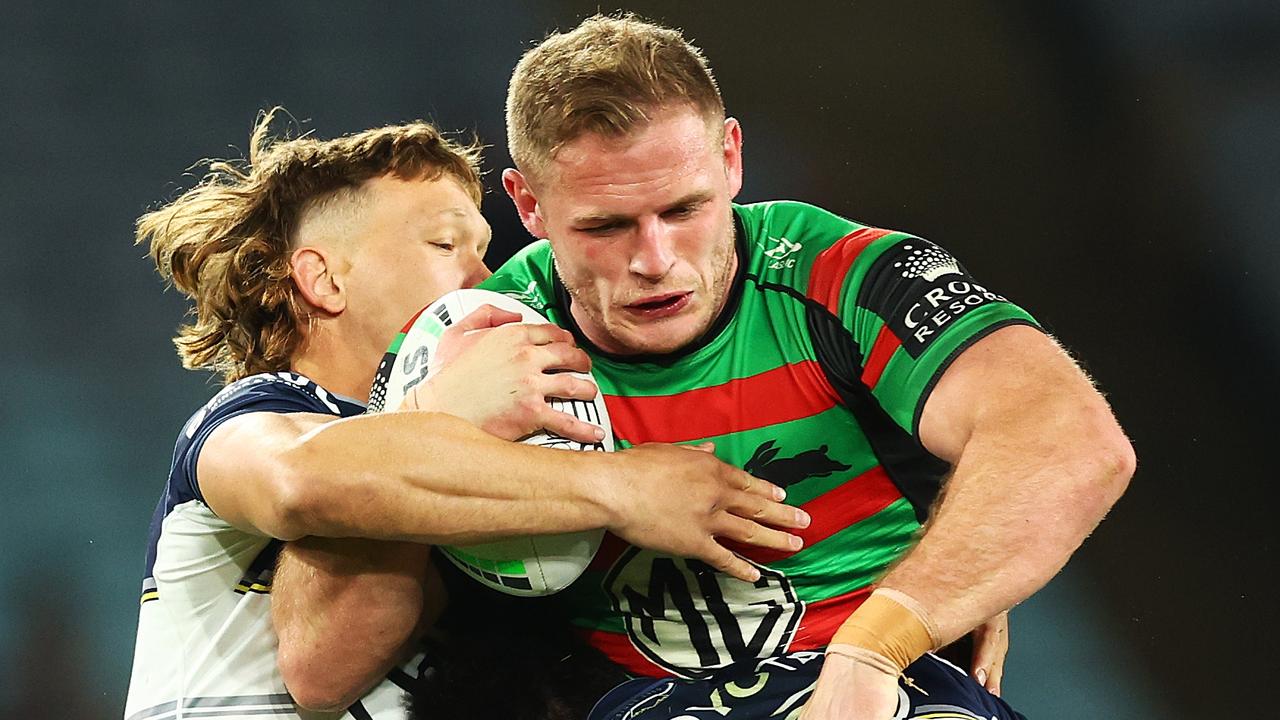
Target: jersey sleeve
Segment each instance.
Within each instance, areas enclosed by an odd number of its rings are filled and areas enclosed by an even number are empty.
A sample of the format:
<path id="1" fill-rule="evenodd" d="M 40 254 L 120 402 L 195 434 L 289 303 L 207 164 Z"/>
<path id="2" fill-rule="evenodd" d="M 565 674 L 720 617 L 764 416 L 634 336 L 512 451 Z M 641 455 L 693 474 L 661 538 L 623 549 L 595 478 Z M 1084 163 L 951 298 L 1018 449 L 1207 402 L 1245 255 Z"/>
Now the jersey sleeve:
<path id="1" fill-rule="evenodd" d="M 198 456 L 208 438 L 220 425 L 233 418 L 255 412 L 290 413 L 300 412 L 339 415 L 341 411 L 335 401 L 313 382 L 303 377 L 289 373 L 276 373 L 251 376 L 226 387 L 188 420 L 175 446 L 169 485 L 169 493 L 205 501 L 196 474 Z"/>
<path id="2" fill-rule="evenodd" d="M 932 242 L 905 234 L 865 227 L 851 233 L 816 256 L 809 279 L 809 296 L 826 306 L 852 335 L 861 355 L 860 380 L 894 422 L 913 436 L 917 434 L 920 414 L 932 388 L 953 359 L 976 342 L 997 329 L 1014 324 L 1038 325 L 1029 313 L 974 279 L 954 257 Z"/>

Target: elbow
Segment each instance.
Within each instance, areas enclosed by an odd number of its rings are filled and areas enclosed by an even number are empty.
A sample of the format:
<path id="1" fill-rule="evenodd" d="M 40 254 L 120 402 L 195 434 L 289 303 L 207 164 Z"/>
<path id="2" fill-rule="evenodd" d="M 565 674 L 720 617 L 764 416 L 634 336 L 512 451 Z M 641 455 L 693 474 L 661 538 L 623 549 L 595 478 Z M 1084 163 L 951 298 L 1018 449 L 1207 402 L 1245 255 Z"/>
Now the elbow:
<path id="1" fill-rule="evenodd" d="M 1130 481 L 1136 471 L 1137 463 L 1136 453 L 1131 443 L 1117 423 L 1112 419 L 1102 432 L 1095 446 L 1097 469 L 1095 473 L 1104 505 L 1103 511 L 1109 510 L 1119 499 L 1127 489 Z"/>
<path id="2" fill-rule="evenodd" d="M 1124 493 L 1137 469 L 1137 456 L 1130 440 L 1117 428 L 1116 432 L 1118 436 L 1113 442 L 1110 456 L 1112 460 L 1110 466 L 1114 497 L 1112 504 Z"/>
<path id="3" fill-rule="evenodd" d="M 322 496 L 325 488 L 323 475 L 317 471 L 315 464 L 309 461 L 305 447 L 287 451 L 276 463 L 271 481 L 272 490 L 271 527 L 261 528 L 274 538 L 287 541 L 296 540 L 309 535 L 325 535 L 323 512 L 327 504 Z"/>
<path id="4" fill-rule="evenodd" d="M 1081 444 L 1080 460 L 1084 463 L 1083 472 L 1078 474 L 1077 497 L 1085 517 L 1092 519 L 1094 524 L 1100 521 L 1116 503 L 1127 489 L 1137 467 L 1137 458 L 1132 444 L 1108 412 L 1104 421 L 1099 423 Z"/>
<path id="5" fill-rule="evenodd" d="M 282 641 L 278 658 L 278 665 L 287 691 L 297 705 L 307 710 L 319 712 L 327 712 L 339 710 L 336 705 L 339 700 L 336 693 L 330 692 L 316 672 L 310 672 L 306 664 L 290 659 L 294 655 L 285 651 L 284 643 Z"/>
<path id="6" fill-rule="evenodd" d="M 351 706 L 359 698 L 361 688 L 343 686 L 341 678 L 329 668 L 322 667 L 321 663 L 312 661 L 307 652 L 300 648 L 288 648 L 282 637 L 278 659 L 278 665 L 287 690 L 295 703 L 306 710 L 318 712 L 340 712 Z"/>

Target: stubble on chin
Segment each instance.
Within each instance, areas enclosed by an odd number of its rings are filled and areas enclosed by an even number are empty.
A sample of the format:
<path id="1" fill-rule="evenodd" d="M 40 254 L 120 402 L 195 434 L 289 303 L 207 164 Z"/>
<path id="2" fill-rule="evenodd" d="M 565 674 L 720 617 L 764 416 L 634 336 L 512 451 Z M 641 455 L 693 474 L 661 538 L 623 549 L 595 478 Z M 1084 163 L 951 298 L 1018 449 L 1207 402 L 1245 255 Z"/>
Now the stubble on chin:
<path id="1" fill-rule="evenodd" d="M 659 337 L 658 342 L 648 341 L 643 337 L 643 325 L 636 327 L 616 322 L 611 326 L 606 319 L 603 301 L 596 296 L 596 289 L 589 280 L 566 274 L 558 259 L 553 256 L 555 270 L 571 299 L 573 306 L 572 311 L 579 326 L 597 346 L 606 351 L 621 354 L 663 354 L 677 351 L 700 338 L 708 331 L 724 308 L 727 301 L 736 267 L 736 242 L 731 228 L 726 239 L 720 243 L 714 251 L 710 265 L 714 270 L 708 284 L 700 283 L 695 293 L 696 301 L 706 309 L 693 332 L 676 343 L 666 342 L 667 338 Z M 587 332 L 581 321 L 583 314 L 598 333 Z M 591 337 L 603 332 L 605 337 Z"/>

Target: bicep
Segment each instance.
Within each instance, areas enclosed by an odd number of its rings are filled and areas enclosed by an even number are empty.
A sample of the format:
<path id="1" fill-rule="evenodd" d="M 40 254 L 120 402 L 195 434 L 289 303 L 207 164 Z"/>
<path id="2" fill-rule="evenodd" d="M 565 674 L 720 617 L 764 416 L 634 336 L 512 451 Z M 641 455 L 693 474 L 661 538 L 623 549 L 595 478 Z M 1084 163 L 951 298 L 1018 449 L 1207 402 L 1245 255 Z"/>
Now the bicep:
<path id="1" fill-rule="evenodd" d="M 952 360 L 925 401 L 918 428 L 920 441 L 931 453 L 954 465 L 977 429 L 1018 429 L 1036 415 L 1054 416 L 1063 407 L 1106 409 L 1106 404 L 1080 368 L 1054 340 L 1039 329 L 1024 324 L 1002 328 L 979 340 Z M 1069 412 L 1055 419 L 1069 422 L 1074 413 Z"/>
<path id="2" fill-rule="evenodd" d="M 286 539 L 285 517 L 296 502 L 297 478 L 290 477 L 282 462 L 285 452 L 292 447 L 307 433 L 339 418 L 329 415 L 304 413 L 251 412 L 228 419 L 212 430 L 202 445 L 196 458 L 195 471 L 200 493 L 213 512 L 226 522 L 247 532 Z"/>

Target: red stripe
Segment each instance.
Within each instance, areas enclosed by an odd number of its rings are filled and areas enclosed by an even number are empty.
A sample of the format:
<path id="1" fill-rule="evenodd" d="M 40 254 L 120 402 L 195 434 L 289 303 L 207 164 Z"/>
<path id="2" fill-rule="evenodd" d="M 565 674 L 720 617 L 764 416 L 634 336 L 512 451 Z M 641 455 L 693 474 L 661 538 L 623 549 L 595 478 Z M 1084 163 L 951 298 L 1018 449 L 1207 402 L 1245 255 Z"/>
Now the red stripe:
<path id="1" fill-rule="evenodd" d="M 831 638 L 839 628 L 872 591 L 875 586 L 868 586 L 844 595 L 807 604 L 801 624 L 787 651 L 813 650 L 829 644 Z M 578 630 L 587 642 L 633 674 L 652 677 L 669 677 L 671 673 L 656 665 L 637 650 L 626 633 L 617 633 L 600 630 L 583 630 Z"/>
<path id="2" fill-rule="evenodd" d="M 430 306 L 425 306 L 416 312 L 413 316 L 402 328 L 399 332 L 402 333 L 408 333 L 416 321 L 423 312 Z"/>
<path id="3" fill-rule="evenodd" d="M 803 549 L 816 544 L 840 531 L 877 513 L 902 497 L 882 467 L 877 466 L 800 506 L 811 515 L 811 526 L 799 531 L 792 531 L 804 540 Z M 770 563 L 790 557 L 799 551 L 781 551 L 744 545 L 730 541 L 724 541 L 725 546 L 744 557 L 759 563 Z"/>
<path id="4" fill-rule="evenodd" d="M 901 345 L 901 341 L 890 329 L 889 324 L 885 323 L 880 330 L 871 350 L 864 362 L 864 369 L 862 375 L 862 382 L 866 387 L 874 389 L 893 354 Z"/>
<path id="5" fill-rule="evenodd" d="M 788 651 L 810 650 L 826 646 L 836 631 L 873 590 L 875 586 L 868 586 L 847 594 L 807 604 L 801 624 L 790 646 Z"/>
<path id="6" fill-rule="evenodd" d="M 810 416 L 828 410 L 836 404 L 837 396 L 817 363 L 808 360 L 772 369 L 753 376 L 734 379 L 724 384 L 690 390 L 679 394 L 641 397 L 604 396 L 615 435 L 632 444 L 647 442 L 681 442 L 755 429 Z"/>
<path id="7" fill-rule="evenodd" d="M 866 227 L 849 234 L 819 254 L 815 259 L 810 272 L 807 296 L 825 305 L 834 314 L 839 315 L 841 289 L 846 275 L 857 256 L 873 241 L 888 234 L 889 230 Z"/>
<path id="8" fill-rule="evenodd" d="M 625 633 L 617 633 L 598 630 L 583 631 L 584 640 L 633 674 L 652 677 L 668 677 L 672 674 L 649 660 L 638 651 Z"/>

